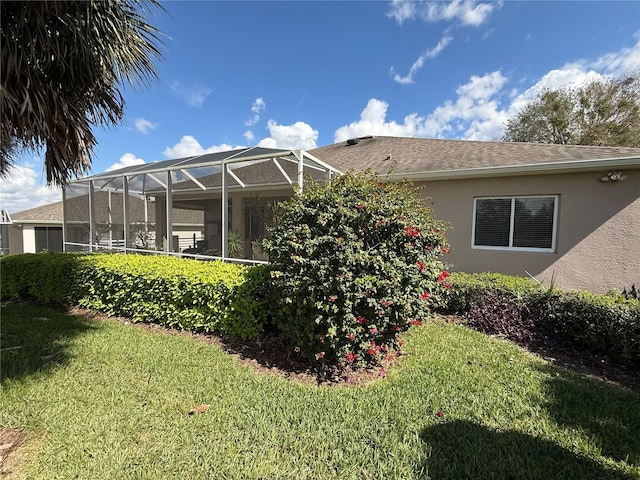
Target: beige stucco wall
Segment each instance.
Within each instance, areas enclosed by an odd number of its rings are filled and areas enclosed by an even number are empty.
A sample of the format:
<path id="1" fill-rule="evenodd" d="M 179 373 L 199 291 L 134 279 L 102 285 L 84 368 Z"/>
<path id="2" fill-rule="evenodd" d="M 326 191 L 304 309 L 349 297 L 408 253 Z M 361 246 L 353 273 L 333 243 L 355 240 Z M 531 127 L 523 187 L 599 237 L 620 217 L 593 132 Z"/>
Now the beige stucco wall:
<path id="1" fill-rule="evenodd" d="M 432 197 L 436 217 L 451 222 L 448 238 L 453 250 L 445 259 L 452 263 L 452 271 L 480 272 L 489 271 L 525 276 L 527 272 L 548 286 L 553 276 L 559 288 L 587 290 L 601 293 L 613 289 L 640 285 L 640 179 L 640 169 L 623 171 L 628 177 L 620 182 L 600 182 L 600 177 L 607 172 L 595 172 L 456 180 L 431 181 L 425 184 L 424 195 Z M 473 200 L 476 196 L 559 195 L 557 236 L 555 253 L 546 253 L 475 249 L 471 247 L 472 239 Z"/>

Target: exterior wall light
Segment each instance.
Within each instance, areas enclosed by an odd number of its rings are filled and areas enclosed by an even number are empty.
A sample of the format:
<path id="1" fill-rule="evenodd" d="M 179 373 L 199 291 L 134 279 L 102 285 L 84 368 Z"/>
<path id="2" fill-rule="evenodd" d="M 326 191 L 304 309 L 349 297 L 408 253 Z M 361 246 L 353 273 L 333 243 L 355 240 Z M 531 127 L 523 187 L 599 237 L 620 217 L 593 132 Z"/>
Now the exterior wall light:
<path id="1" fill-rule="evenodd" d="M 628 177 L 621 172 L 619 171 L 611 171 L 601 177 L 600 176 L 600 181 L 603 182 L 607 182 L 609 181 L 616 182 L 624 180 L 624 179 Z"/>

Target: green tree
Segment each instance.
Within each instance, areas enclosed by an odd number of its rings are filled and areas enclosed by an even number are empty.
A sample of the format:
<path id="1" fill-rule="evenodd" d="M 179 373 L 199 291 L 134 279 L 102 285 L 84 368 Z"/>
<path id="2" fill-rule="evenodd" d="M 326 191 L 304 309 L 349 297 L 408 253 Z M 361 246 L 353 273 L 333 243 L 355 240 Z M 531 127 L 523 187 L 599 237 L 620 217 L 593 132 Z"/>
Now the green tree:
<path id="1" fill-rule="evenodd" d="M 511 119 L 507 123 L 502 141 L 566 144 L 640 147 L 640 75 L 634 74 L 620 77 L 593 81 L 582 87 L 574 89 L 564 88 L 553 90 L 548 89 L 541 92 Z"/>
<path id="2" fill-rule="evenodd" d="M 154 61 L 162 57 L 159 49 L 161 32 L 145 21 L 144 15 L 152 7 L 160 7 L 156 0 L 104 0 L 100 1 L 3 1 L 1 9 L 1 63 L 0 113 L 1 123 L 0 175 L 6 176 L 21 150 L 46 147 L 45 162 L 48 184 L 65 184 L 72 176 L 86 172 L 90 166 L 96 139 L 92 131 L 93 126 L 115 126 L 123 120 L 125 102 L 120 89 L 122 84 L 147 85 L 158 77 Z"/>

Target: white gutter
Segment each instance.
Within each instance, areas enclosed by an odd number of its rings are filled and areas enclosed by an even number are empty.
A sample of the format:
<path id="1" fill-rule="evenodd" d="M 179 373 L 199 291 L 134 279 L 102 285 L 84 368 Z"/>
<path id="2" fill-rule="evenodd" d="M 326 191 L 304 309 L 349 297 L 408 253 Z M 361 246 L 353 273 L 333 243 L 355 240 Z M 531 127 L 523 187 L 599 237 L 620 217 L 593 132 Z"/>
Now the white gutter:
<path id="1" fill-rule="evenodd" d="M 519 175 L 548 174 L 577 171 L 592 171 L 622 167 L 640 167 L 640 157 L 626 158 L 618 158 L 574 161 L 519 165 L 509 166 L 489 167 L 415 172 L 397 173 L 391 173 L 390 178 L 410 178 L 416 180 L 441 180 L 467 178 L 488 177 Z"/>

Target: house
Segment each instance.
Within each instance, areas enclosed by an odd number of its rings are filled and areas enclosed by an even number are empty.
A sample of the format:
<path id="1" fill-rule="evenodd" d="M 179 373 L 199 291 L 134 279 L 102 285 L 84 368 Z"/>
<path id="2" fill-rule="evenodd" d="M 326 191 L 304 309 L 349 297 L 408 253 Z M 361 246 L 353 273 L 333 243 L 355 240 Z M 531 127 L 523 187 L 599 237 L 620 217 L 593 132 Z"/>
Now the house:
<path id="1" fill-rule="evenodd" d="M 409 177 L 418 185 L 424 185 L 423 194 L 431 197 L 435 215 L 451 225 L 447 237 L 452 249 L 446 260 L 452 264 L 452 270 L 471 272 L 491 271 L 523 276 L 531 275 L 548 286 L 552 280 L 561 288 L 604 292 L 640 284 L 640 148 L 607 147 L 386 137 L 369 137 L 318 148 L 310 152 L 342 171 L 370 169 L 383 174 L 391 169 L 393 178 Z"/>
<path id="2" fill-rule="evenodd" d="M 65 191 L 65 211 L 70 212 L 73 198 L 84 198 L 80 216 L 67 214 L 65 248 L 92 248 L 89 244 L 72 241 L 72 222 L 83 223 L 95 232 L 100 209 L 92 199 L 105 190 L 128 199 L 133 192 L 153 201 L 156 211 L 155 248 L 171 253 L 181 252 L 166 238 L 171 238 L 176 222 L 174 212 L 177 208 L 204 212 L 204 245 L 220 253 L 219 258 L 229 259 L 228 244 L 229 232 L 236 232 L 244 241 L 244 251 L 233 256 L 248 260 L 263 259 L 259 247 L 273 204 L 292 195 L 292 185 L 302 188 L 309 179 L 324 181 L 341 172 L 370 170 L 392 180 L 406 177 L 425 187 L 421 193 L 431 198 L 436 216 L 450 224 L 448 239 L 453 251 L 447 258 L 454 270 L 473 272 L 490 271 L 533 277 L 549 285 L 552 280 L 561 288 L 603 292 L 640 282 L 640 149 L 636 148 L 533 144 L 367 136 L 306 151 L 248 148 L 142 165 L 76 180 Z M 124 216 L 131 216 L 133 210 L 123 201 Z"/>

